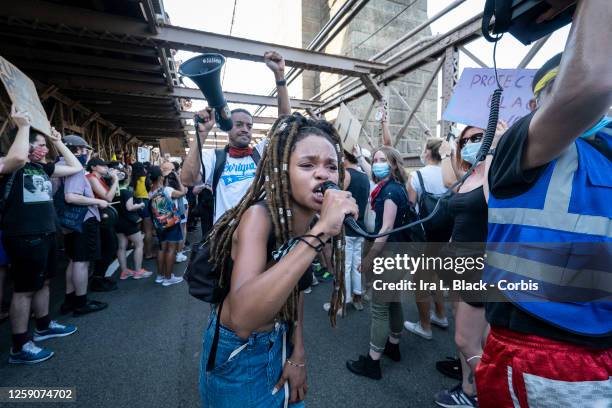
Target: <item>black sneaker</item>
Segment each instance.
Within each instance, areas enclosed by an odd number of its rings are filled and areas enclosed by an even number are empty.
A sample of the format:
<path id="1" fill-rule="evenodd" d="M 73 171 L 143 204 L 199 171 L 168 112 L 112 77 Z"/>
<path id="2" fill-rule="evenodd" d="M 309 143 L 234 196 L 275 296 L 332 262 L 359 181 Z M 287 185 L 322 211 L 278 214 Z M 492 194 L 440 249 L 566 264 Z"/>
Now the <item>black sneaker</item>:
<path id="1" fill-rule="evenodd" d="M 399 344 L 393 344 L 388 341 L 390 340 L 387 340 L 384 351 L 384 354 L 392 360 L 396 362 L 402 361 L 401 360 L 401 356 L 399 346 Z"/>
<path id="2" fill-rule="evenodd" d="M 59 313 L 61 314 L 59 315 L 65 315 L 70 313 L 74 311 L 74 304 L 70 302 L 66 302 L 66 301 L 61 304 Z"/>
<path id="3" fill-rule="evenodd" d="M 437 361 L 435 365 L 437 370 L 441 373 L 448 377 L 458 380 L 462 381 L 462 370 L 460 360 L 456 358 L 448 357 L 447 356 L 447 360 Z"/>
<path id="4" fill-rule="evenodd" d="M 105 278 L 93 278 L 90 285 L 90 290 L 94 292 L 105 292 L 112 291 L 118 289 L 117 283 L 111 279 Z"/>
<path id="5" fill-rule="evenodd" d="M 353 373 L 357 375 L 364 376 L 372 379 L 379 380 L 382 378 L 381 370 L 380 365 L 380 360 L 372 360 L 369 354 L 366 356 L 360 355 L 358 361 L 351 360 L 347 361 L 346 364 L 347 368 Z"/>
<path id="6" fill-rule="evenodd" d="M 108 307 L 108 303 L 92 300 L 88 300 L 85 306 L 74 308 L 73 316 L 79 316 L 95 312 L 100 311 Z"/>

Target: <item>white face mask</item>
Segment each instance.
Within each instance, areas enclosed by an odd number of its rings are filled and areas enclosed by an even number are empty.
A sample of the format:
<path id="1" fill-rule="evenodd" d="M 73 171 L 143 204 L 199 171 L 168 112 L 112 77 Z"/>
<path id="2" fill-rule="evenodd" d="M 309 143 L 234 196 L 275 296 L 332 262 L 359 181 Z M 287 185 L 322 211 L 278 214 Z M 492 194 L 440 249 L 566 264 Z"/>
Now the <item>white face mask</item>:
<path id="1" fill-rule="evenodd" d="M 423 165 L 427 165 L 426 158 L 426 153 L 424 152 L 422 152 L 420 156 L 420 160 Z"/>

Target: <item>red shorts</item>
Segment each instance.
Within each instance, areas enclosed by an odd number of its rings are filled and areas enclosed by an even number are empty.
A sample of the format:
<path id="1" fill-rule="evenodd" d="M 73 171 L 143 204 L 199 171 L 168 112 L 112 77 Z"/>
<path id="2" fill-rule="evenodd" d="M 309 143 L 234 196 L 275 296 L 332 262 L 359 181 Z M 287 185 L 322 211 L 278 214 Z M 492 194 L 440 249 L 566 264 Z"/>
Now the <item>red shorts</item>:
<path id="1" fill-rule="evenodd" d="M 597 349 L 556 341 L 533 335 L 528 335 L 497 327 L 492 327 L 481 361 L 476 370 L 476 381 L 479 407 L 484 408 L 492 407 L 500 408 L 609 407 L 612 402 L 612 349 Z"/>

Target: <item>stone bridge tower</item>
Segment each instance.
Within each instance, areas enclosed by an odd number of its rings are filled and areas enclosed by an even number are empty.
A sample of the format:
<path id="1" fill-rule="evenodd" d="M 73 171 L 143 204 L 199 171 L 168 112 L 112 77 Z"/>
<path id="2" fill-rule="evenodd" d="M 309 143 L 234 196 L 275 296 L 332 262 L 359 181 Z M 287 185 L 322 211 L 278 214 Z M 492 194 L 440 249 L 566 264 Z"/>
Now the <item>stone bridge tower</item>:
<path id="1" fill-rule="evenodd" d="M 379 52 L 416 26 L 427 20 L 427 0 L 370 0 L 351 22 L 344 28 L 324 50 L 326 52 L 367 59 Z M 408 105 L 412 109 L 416 104 L 418 97 L 434 69 L 429 63 L 422 68 L 390 83 L 399 93 L 405 101 L 404 103 L 391 89 L 385 89 L 388 102 L 388 118 L 393 140 L 409 114 Z M 419 154 L 427 135 L 425 130 L 429 128 L 431 135 L 436 136 L 437 81 L 434 81 L 423 102 L 396 147 L 405 156 L 414 156 Z M 305 48 L 329 19 L 341 6 L 345 0 L 302 0 L 302 44 Z M 340 79 L 336 74 L 305 72 L 303 78 L 303 96 L 309 98 Z M 368 94 L 347 104 L 351 111 L 363 121 L 373 98 Z M 380 126 L 374 119 L 374 109 L 364 130 L 371 136 L 375 146 L 380 145 Z M 431 29 L 427 28 L 381 58 L 387 58 L 414 42 L 431 35 Z M 361 146 L 366 146 L 364 133 L 361 137 Z"/>

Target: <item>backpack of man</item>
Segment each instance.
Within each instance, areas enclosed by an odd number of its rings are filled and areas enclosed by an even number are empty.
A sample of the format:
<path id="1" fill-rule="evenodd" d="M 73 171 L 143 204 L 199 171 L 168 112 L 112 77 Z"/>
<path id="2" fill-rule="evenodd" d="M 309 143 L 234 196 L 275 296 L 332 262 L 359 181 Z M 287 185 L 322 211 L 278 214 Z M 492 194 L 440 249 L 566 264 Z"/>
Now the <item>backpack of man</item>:
<path id="1" fill-rule="evenodd" d="M 426 191 L 421 172 L 417 170 L 416 172 L 421 190 L 418 201 L 418 214 L 420 219 L 424 219 L 432 214 L 439 200 L 442 200 L 437 211 L 431 219 L 423 223 L 424 228 L 427 235 L 428 240 L 434 240 L 440 242 L 448 242 L 452 233 L 453 223 L 453 219 L 450 213 L 443 194 L 433 194 Z"/>
<path id="2" fill-rule="evenodd" d="M 149 204 L 154 226 L 158 231 L 164 231 L 180 223 L 180 215 L 178 209 L 171 198 L 167 196 L 162 187 L 154 193 L 150 199 Z"/>

